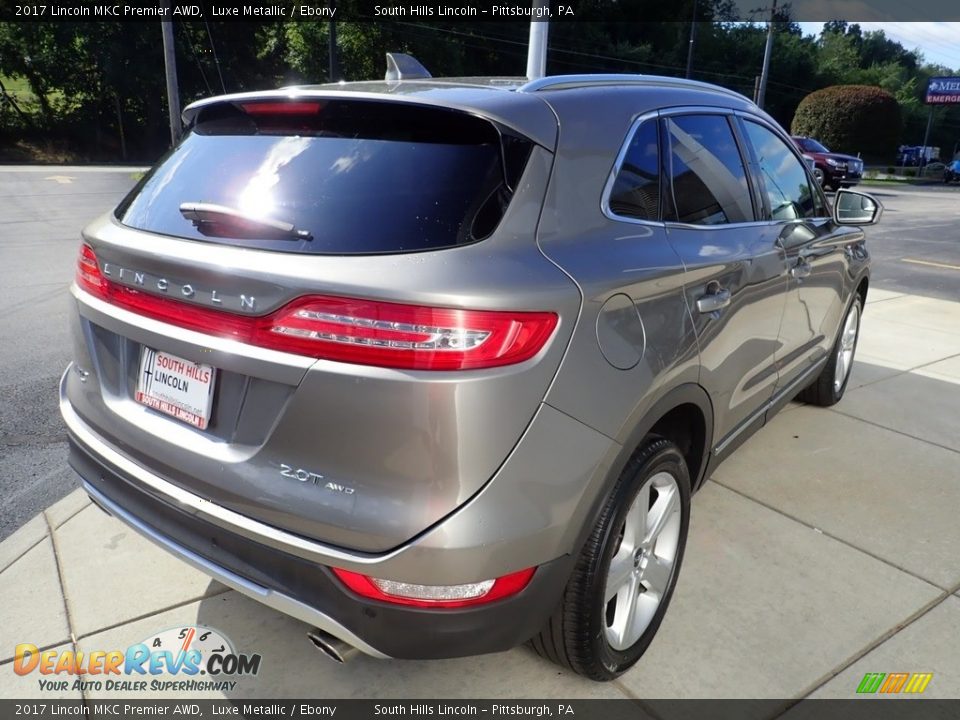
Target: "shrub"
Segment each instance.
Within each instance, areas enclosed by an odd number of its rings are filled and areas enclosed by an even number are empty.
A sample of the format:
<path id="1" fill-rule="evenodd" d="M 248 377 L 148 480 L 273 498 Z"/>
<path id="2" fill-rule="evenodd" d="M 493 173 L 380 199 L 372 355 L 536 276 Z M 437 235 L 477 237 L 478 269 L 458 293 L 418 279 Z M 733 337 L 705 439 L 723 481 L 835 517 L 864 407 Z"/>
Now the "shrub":
<path id="1" fill-rule="evenodd" d="M 901 133 L 902 121 L 899 104 L 891 94 L 879 87 L 858 85 L 840 85 L 825 88 L 809 94 L 799 103 L 791 125 L 792 134 L 813 137 L 835 151 L 874 157 L 893 155 Z"/>

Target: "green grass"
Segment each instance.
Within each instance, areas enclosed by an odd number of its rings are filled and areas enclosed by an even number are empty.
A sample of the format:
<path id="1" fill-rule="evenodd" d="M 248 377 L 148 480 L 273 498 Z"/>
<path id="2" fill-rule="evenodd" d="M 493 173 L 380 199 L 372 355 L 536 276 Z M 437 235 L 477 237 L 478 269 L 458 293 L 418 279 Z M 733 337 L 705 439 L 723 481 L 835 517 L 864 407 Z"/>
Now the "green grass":
<path id="1" fill-rule="evenodd" d="M 883 179 L 877 178 L 865 178 L 861 180 L 860 184 L 865 185 L 926 185 L 943 181 L 933 177 L 927 177 L 919 178 L 913 177 L 911 178 Z"/>
<path id="2" fill-rule="evenodd" d="M 16 102 L 26 109 L 24 106 L 34 106 L 36 102 L 36 98 L 27 80 L 21 77 L 11 77 L 0 74 L 0 81 L 2 81 L 7 91 L 12 94 Z M 62 100 L 64 96 L 62 91 L 58 89 L 47 93 L 47 98 L 50 103 L 54 104 Z"/>
<path id="3" fill-rule="evenodd" d="M 0 75 L 0 81 L 2 81 L 8 92 L 12 93 L 18 101 L 22 100 L 33 99 L 33 94 L 26 79 L 21 77 L 12 78 L 4 75 Z"/>

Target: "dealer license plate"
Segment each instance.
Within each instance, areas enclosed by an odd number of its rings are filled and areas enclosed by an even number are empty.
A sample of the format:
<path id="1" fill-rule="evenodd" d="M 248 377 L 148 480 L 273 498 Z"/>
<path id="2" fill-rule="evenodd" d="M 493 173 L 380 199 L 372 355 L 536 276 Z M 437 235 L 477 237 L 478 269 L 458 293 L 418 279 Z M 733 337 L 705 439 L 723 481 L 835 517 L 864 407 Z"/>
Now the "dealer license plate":
<path id="1" fill-rule="evenodd" d="M 144 347 L 141 355 L 135 399 L 142 404 L 167 414 L 200 429 L 207 427 L 211 413 L 215 374 L 215 370 L 212 366 L 187 360 L 171 354 Z"/>

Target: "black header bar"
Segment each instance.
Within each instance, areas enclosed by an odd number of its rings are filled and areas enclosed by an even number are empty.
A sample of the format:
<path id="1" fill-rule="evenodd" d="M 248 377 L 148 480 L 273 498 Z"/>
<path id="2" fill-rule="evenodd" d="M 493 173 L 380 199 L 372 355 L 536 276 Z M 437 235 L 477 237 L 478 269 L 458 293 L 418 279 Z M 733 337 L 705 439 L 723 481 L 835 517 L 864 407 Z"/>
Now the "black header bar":
<path id="1" fill-rule="evenodd" d="M 672 3 L 660 0 L 568 0 L 562 3 L 550 1 L 546 15 L 539 15 L 530 0 L 450 0 L 446 1 L 344 0 L 171 0 L 169 9 L 159 0 L 125 0 L 101 2 L 93 0 L 0 0 L 0 21 L 17 22 L 99 21 L 107 22 L 172 20 L 177 21 L 315 22 L 320 21 L 357 22 L 392 22 L 525 21 L 543 19 L 560 22 L 627 20 L 643 22 L 645 17 L 665 21 L 690 22 L 690 6 L 686 3 Z M 960 3 L 956 0 L 858 0 L 793 0 L 787 4 L 792 21 L 960 21 Z M 764 21 L 769 18 L 769 0 L 731 0 L 716 7 L 725 6 L 723 20 Z"/>

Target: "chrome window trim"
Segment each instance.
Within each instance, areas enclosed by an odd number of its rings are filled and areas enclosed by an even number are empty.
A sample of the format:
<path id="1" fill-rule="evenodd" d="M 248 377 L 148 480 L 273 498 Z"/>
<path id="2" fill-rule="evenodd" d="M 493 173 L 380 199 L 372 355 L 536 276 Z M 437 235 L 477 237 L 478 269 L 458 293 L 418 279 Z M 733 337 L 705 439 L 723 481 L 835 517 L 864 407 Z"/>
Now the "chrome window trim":
<path id="1" fill-rule="evenodd" d="M 761 115 L 733 108 L 718 106 L 676 106 L 647 112 L 634 119 L 619 150 L 614 164 L 608 176 L 601 198 L 601 211 L 605 217 L 615 222 L 671 229 L 698 230 L 718 230 L 782 225 L 785 221 L 768 218 L 745 222 L 705 225 L 686 223 L 676 221 L 648 220 L 618 215 L 610 209 L 609 201 L 616 178 L 619 173 L 634 136 L 641 124 L 649 120 L 681 115 L 700 114 L 735 116 L 758 123 L 769 129 L 786 143 L 789 148 L 794 148 L 794 153 L 804 167 L 812 187 L 819 187 L 813 181 L 797 149 L 792 145 L 792 140 Z M 829 203 L 819 188 L 825 207 L 829 208 Z M 745 167 L 745 171 L 750 174 L 751 170 Z"/>
<path id="2" fill-rule="evenodd" d="M 729 107 L 719 106 L 701 106 L 677 106 L 650 111 L 635 118 L 631 125 L 618 153 L 613 167 L 606 182 L 601 198 L 601 211 L 607 218 L 616 222 L 664 228 L 689 229 L 707 229 L 712 230 L 742 227 L 755 227 L 763 225 L 774 224 L 779 221 L 762 220 L 714 225 L 701 225 L 661 220 L 647 220 L 618 215 L 610 209 L 609 201 L 616 178 L 619 173 L 633 138 L 642 123 L 649 120 L 681 115 L 702 114 L 731 116 L 742 112 Z M 750 171 L 745 167 L 745 173 Z M 663 189 L 661 182 L 661 194 Z M 744 114 L 750 116 L 749 112 Z"/>
<path id="3" fill-rule="evenodd" d="M 662 228 L 666 224 L 661 220 L 651 220 L 619 215 L 612 211 L 609 203 L 613 188 L 633 139 L 638 129 L 646 122 L 652 120 L 657 123 L 661 111 L 650 111 L 639 116 L 632 122 L 614 162 L 613 166 L 609 174 L 602 193 L 600 207 L 604 216 L 613 221 L 637 225 L 653 226 Z M 660 155 L 658 146 L 658 161 Z"/>
<path id="4" fill-rule="evenodd" d="M 728 116 L 733 115 L 737 112 L 734 108 L 723 106 L 711 106 L 679 106 L 660 109 L 659 114 L 662 117 L 670 117 L 680 115 L 689 115 L 693 114 L 700 115 L 724 115 Z"/>
<path id="5" fill-rule="evenodd" d="M 730 229 L 765 226 L 780 225 L 785 221 L 767 220 L 766 219 L 749 222 L 730 223 L 710 225 L 701 225 L 672 221 L 668 221 L 662 224 L 668 229 L 672 228 L 690 230 L 713 230 Z"/>

